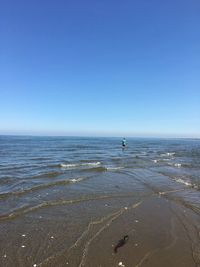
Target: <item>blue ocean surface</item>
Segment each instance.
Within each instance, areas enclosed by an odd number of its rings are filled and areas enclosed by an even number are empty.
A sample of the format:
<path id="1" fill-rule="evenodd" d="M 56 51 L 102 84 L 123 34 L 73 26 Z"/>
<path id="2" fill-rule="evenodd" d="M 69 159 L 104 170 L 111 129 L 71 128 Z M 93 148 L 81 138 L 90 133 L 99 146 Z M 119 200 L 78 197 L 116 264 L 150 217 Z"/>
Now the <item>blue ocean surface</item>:
<path id="1" fill-rule="evenodd" d="M 160 173 L 181 184 L 183 184 L 198 191 L 200 187 L 200 140 L 196 139 L 155 139 L 129 138 L 127 141 L 127 147 L 122 150 L 120 138 L 97 138 L 75 137 L 42 137 L 20 136 L 0 136 L 0 197 L 1 201 L 8 200 L 0 207 L 4 207 L 2 213 L 10 210 L 19 203 L 27 200 L 37 196 L 37 192 L 40 192 L 40 197 L 49 191 L 56 190 L 57 187 L 65 187 L 73 182 L 76 192 L 82 194 L 84 190 L 92 192 L 99 189 L 98 186 L 99 182 L 97 177 L 110 172 L 117 174 L 129 172 L 136 170 L 149 171 L 156 173 Z M 95 183 L 91 180 L 95 177 Z"/>
<path id="2" fill-rule="evenodd" d="M 157 172 L 167 175 L 172 179 L 193 187 L 198 190 L 200 186 L 200 139 L 155 139 L 129 138 L 126 149 L 121 148 L 121 138 L 97 138 L 75 137 L 41 137 L 19 136 L 0 136 L 0 182 L 1 186 L 0 191 L 1 195 L 23 193 L 23 191 L 35 189 L 37 187 L 47 186 L 51 187 L 51 182 L 53 187 L 56 182 L 72 181 L 78 178 L 97 175 L 101 172 L 107 172 L 111 171 L 120 172 L 140 168 Z"/>

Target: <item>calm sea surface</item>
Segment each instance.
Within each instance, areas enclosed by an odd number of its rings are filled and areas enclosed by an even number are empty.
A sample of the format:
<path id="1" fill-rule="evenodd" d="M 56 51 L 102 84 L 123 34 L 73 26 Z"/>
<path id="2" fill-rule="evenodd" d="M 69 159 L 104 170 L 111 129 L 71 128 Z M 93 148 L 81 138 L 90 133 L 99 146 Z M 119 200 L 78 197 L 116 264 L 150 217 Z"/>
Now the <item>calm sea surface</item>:
<path id="1" fill-rule="evenodd" d="M 140 139 L 133 138 L 127 139 L 128 147 L 122 151 L 120 138 L 96 138 L 5 136 L 0 136 L 0 240 L 1 252 L 0 266 L 51 266 L 65 266 L 61 258 L 58 265 L 50 262 L 66 254 L 65 264 L 73 262 L 70 266 L 83 266 L 90 245 L 98 231 L 86 237 L 94 224 L 109 220 L 109 216 L 116 216 L 117 208 L 129 206 L 130 200 L 140 201 L 141 197 L 146 197 L 153 192 L 161 195 L 171 191 L 171 197 L 182 203 L 198 214 L 200 209 L 200 140 L 186 139 Z M 81 255 L 81 241 L 85 244 L 85 249 Z M 75 247 L 79 247 L 79 252 L 75 252 Z"/>

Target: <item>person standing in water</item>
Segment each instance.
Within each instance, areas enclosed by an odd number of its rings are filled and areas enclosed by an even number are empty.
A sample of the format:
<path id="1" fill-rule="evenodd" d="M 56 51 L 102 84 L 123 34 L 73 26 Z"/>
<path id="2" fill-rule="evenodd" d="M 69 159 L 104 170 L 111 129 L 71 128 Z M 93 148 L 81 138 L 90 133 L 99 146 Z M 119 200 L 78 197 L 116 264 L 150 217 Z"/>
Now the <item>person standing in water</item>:
<path id="1" fill-rule="evenodd" d="M 126 146 L 126 140 L 127 139 L 123 138 L 122 143 L 122 147 L 125 148 Z"/>

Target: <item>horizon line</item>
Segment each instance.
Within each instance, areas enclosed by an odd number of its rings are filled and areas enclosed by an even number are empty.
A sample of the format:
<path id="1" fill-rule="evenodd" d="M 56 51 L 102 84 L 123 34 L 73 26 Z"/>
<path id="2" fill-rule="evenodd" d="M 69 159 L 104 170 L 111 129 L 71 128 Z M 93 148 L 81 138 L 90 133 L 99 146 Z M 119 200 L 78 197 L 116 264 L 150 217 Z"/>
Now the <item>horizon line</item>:
<path id="1" fill-rule="evenodd" d="M 114 136 L 104 135 L 76 135 L 58 134 L 57 135 L 51 134 L 26 134 L 24 133 L 20 134 L 16 133 L 12 133 L 6 134 L 0 133 L 0 136 L 16 136 L 32 137 L 65 137 L 80 138 L 78 137 L 85 138 L 120 138 L 124 137 L 129 138 L 139 138 L 146 139 L 144 138 L 162 139 L 200 139 L 200 137 L 182 136 L 153 136 L 149 135 L 144 136 L 134 135 L 132 136 L 128 135 L 118 135 Z"/>

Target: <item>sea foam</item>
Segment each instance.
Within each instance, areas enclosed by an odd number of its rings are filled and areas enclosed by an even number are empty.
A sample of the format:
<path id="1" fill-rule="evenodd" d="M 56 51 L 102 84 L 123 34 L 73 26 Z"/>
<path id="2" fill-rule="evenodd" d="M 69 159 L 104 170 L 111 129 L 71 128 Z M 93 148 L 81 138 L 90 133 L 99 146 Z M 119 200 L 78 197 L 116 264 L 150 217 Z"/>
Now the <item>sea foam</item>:
<path id="1" fill-rule="evenodd" d="M 176 181 L 176 182 L 184 184 L 187 186 L 192 186 L 192 184 L 191 183 L 184 180 L 180 178 L 175 179 Z"/>
<path id="2" fill-rule="evenodd" d="M 89 166 L 93 167 L 101 165 L 101 162 L 88 162 L 84 163 L 76 163 L 64 164 L 60 164 L 61 167 L 66 168 L 76 168 L 80 167 Z"/>

